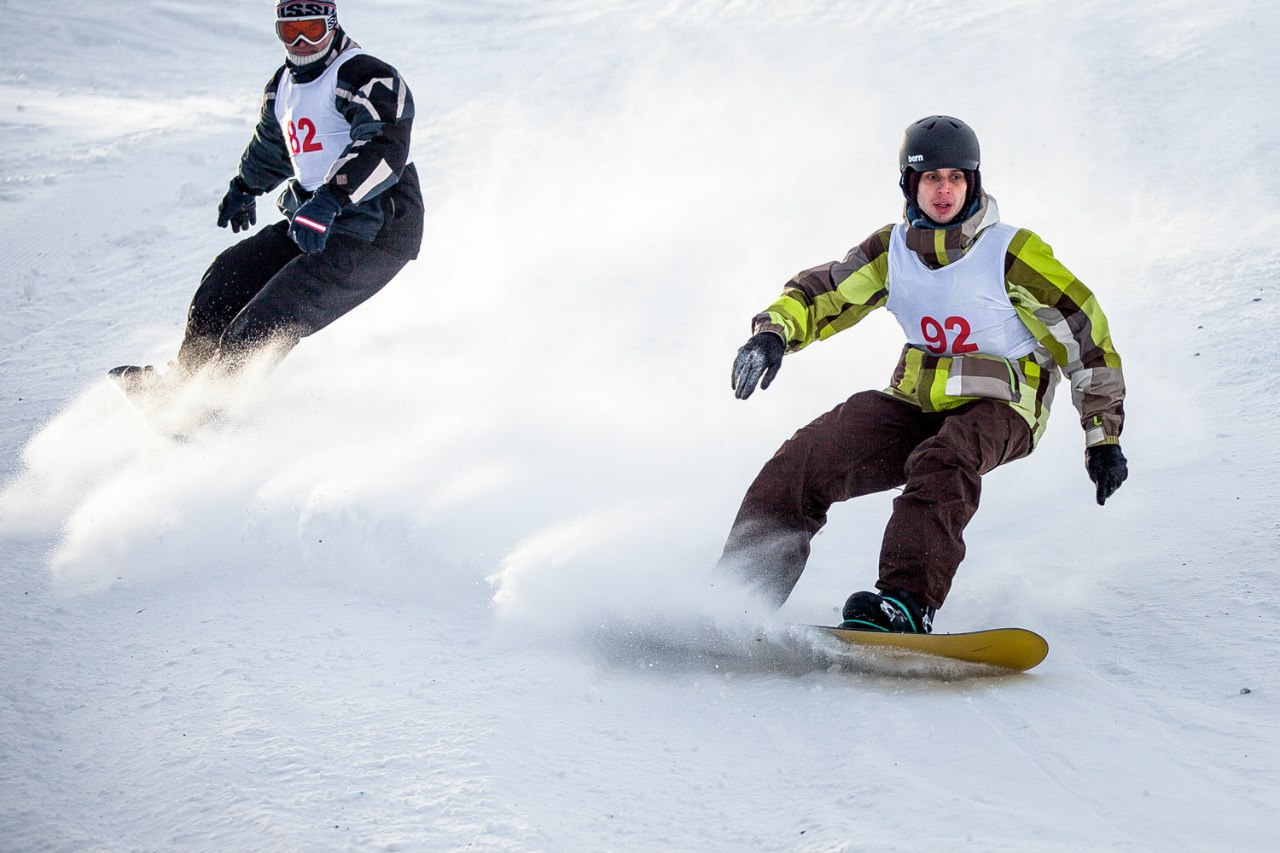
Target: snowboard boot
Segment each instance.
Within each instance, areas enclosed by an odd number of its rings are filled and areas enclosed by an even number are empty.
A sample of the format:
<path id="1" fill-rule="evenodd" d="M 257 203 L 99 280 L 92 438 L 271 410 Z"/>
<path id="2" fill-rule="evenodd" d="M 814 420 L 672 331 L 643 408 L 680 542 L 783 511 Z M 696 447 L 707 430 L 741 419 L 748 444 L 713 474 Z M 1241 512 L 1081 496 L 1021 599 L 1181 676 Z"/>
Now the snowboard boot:
<path id="1" fill-rule="evenodd" d="M 923 634 L 931 633 L 935 608 L 922 606 L 908 593 L 894 590 L 877 593 L 866 591 L 854 593 L 845 603 L 842 614 L 844 620 L 839 627 L 844 629 Z"/>
<path id="2" fill-rule="evenodd" d="M 140 366 L 132 365 L 119 366 L 108 371 L 108 376 L 128 397 L 136 399 L 163 398 L 174 392 L 182 385 L 186 375 L 171 361 L 166 372 L 162 372 L 151 365 Z"/>
<path id="3" fill-rule="evenodd" d="M 161 376 L 152 365 L 143 366 L 125 365 L 111 369 L 108 373 L 109 377 L 127 394 L 145 393 L 154 389 L 161 383 Z"/>

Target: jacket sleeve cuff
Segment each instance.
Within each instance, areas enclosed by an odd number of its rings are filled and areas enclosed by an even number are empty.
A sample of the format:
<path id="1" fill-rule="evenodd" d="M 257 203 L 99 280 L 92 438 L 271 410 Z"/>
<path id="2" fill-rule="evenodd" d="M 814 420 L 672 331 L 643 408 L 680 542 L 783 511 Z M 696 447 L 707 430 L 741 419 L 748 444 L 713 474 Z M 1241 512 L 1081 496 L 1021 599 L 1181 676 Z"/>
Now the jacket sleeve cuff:
<path id="1" fill-rule="evenodd" d="M 261 195 L 264 192 L 249 185 L 240 174 L 236 174 L 231 181 L 231 184 L 239 191 L 243 193 L 255 196 Z"/>
<path id="2" fill-rule="evenodd" d="M 770 320 L 767 314 L 756 316 L 753 323 L 753 334 L 758 334 L 762 332 L 770 332 L 779 336 L 789 348 L 789 341 L 786 329 L 781 325 Z"/>
<path id="3" fill-rule="evenodd" d="M 342 187 L 331 181 L 321 186 L 326 189 L 332 198 L 343 208 L 349 207 L 352 203 L 350 194 Z"/>

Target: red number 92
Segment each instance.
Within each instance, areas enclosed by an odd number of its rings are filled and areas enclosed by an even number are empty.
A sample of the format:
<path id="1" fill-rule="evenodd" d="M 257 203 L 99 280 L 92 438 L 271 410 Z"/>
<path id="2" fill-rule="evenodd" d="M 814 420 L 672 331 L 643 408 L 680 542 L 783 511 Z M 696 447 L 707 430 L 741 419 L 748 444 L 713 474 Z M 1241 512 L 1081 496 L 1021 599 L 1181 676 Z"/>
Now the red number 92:
<path id="1" fill-rule="evenodd" d="M 928 351 L 939 355 L 949 351 L 954 354 L 964 354 L 978 351 L 978 346 L 967 341 L 972 329 L 965 318 L 957 316 L 948 317 L 941 323 L 933 317 L 926 316 L 921 319 L 921 332 L 926 342 Z M 953 332 L 955 336 L 949 340 L 947 332 Z"/>

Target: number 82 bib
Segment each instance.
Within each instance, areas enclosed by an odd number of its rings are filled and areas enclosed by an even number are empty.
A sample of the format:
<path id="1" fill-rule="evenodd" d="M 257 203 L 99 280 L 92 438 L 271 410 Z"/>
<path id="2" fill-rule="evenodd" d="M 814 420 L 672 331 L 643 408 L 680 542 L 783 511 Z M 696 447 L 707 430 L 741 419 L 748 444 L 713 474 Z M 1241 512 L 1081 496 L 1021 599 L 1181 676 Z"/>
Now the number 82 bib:
<path id="1" fill-rule="evenodd" d="M 282 75 L 276 91 L 274 112 L 282 130 L 298 183 L 307 191 L 313 191 L 326 181 L 330 170 L 351 141 L 351 126 L 336 108 L 336 91 L 338 71 L 347 60 L 364 53 L 359 50 L 351 50 L 342 54 L 320 77 L 300 85 L 287 70 Z"/>

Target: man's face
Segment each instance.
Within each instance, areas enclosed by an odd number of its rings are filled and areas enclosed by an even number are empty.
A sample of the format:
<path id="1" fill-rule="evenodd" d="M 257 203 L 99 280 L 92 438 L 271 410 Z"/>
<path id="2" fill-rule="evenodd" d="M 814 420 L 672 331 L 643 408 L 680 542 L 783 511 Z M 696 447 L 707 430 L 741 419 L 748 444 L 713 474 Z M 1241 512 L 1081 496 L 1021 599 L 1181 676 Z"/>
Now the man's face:
<path id="1" fill-rule="evenodd" d="M 945 168 L 923 172 L 920 178 L 916 201 L 921 211 L 938 224 L 946 224 L 955 218 L 960 213 L 965 201 L 968 187 L 966 177 L 963 171 L 958 169 Z"/>
<path id="2" fill-rule="evenodd" d="M 325 16 L 297 18 L 283 18 L 276 21 L 276 33 L 284 44 L 288 52 L 296 56 L 311 56 L 327 50 L 334 38 L 334 31 L 328 28 L 329 19 Z"/>

